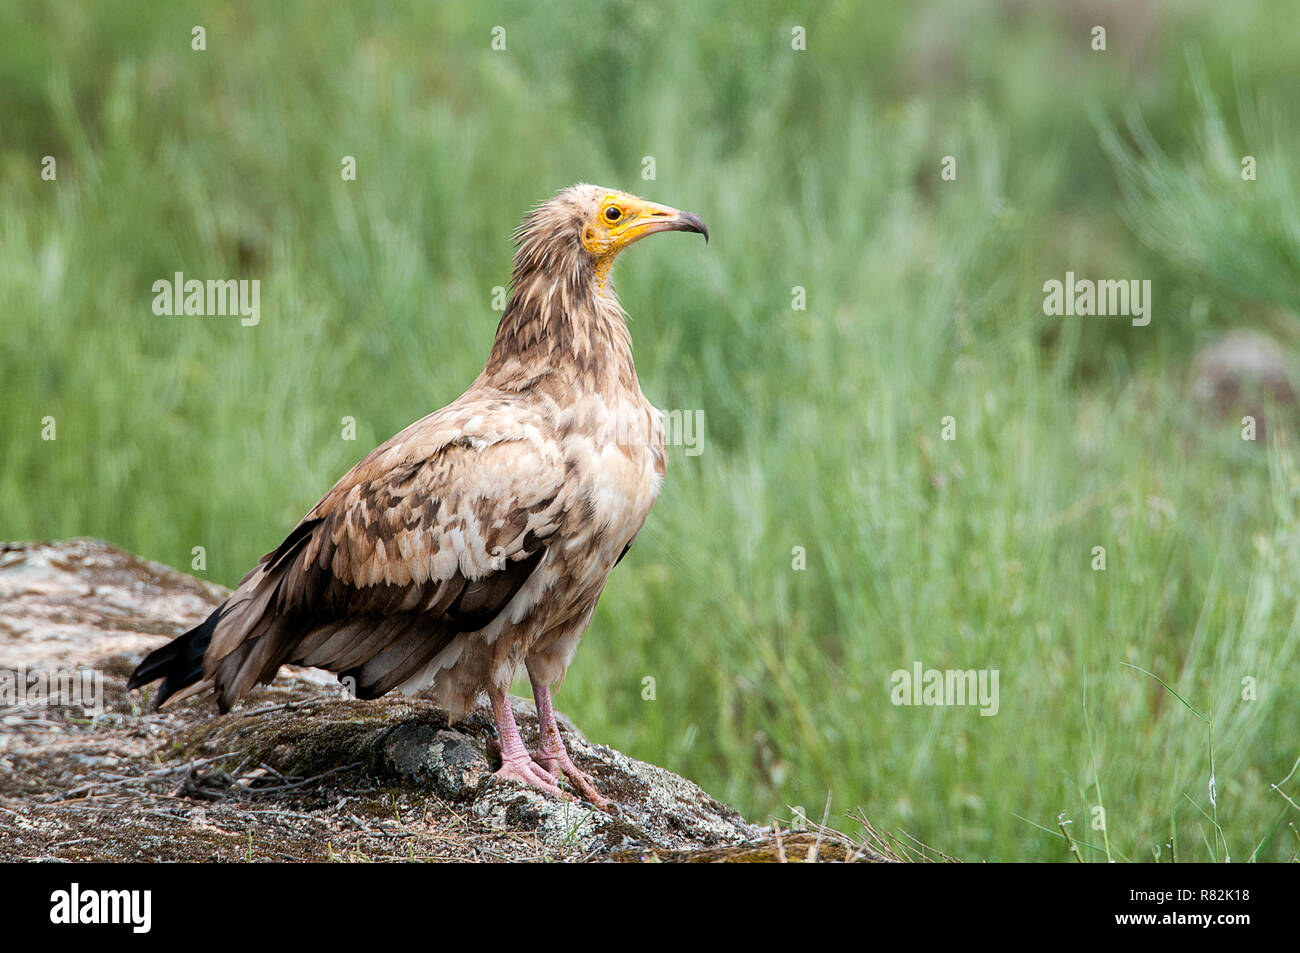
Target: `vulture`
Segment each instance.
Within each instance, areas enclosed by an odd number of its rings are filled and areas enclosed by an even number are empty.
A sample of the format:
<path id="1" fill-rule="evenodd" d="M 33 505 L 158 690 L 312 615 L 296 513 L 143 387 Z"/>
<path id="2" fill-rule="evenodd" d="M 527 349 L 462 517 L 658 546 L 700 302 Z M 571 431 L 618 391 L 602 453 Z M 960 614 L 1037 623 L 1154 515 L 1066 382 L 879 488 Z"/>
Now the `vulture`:
<path id="1" fill-rule="evenodd" d="M 499 735 L 502 764 L 495 776 L 567 798 L 566 781 L 594 805 L 609 806 L 567 753 L 557 726 L 550 692 L 561 683 L 612 569 L 628 552 L 659 492 L 665 474 L 665 438 L 661 416 L 640 390 L 623 309 L 609 279 L 618 252 L 649 235 L 668 230 L 709 234 L 699 216 L 595 185 L 580 184 L 562 190 L 530 212 L 517 230 L 509 297 L 483 372 L 457 400 L 415 422 L 373 450 L 336 483 L 273 551 L 264 556 L 206 621 L 148 655 L 130 677 L 130 690 L 161 680 L 157 706 L 210 691 L 222 713 L 287 663 L 333 671 L 356 698 L 420 692 L 456 717 L 478 706 L 485 694 Z M 523 741 L 506 694 L 522 666 L 531 682 L 539 720 L 539 745 L 530 752 Z"/>

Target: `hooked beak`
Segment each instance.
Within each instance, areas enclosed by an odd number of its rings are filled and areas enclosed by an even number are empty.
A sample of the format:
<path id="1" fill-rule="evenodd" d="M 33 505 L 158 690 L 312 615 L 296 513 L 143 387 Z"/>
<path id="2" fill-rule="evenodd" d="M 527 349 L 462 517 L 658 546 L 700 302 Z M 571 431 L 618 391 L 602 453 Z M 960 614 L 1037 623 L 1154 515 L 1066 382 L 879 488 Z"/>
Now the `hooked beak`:
<path id="1" fill-rule="evenodd" d="M 627 245 L 647 235 L 663 231 L 682 231 L 698 233 L 703 235 L 707 244 L 709 236 L 707 227 L 701 218 L 693 213 L 685 212 L 666 206 L 645 202 L 638 211 L 638 220 L 628 230 Z"/>
<path id="2" fill-rule="evenodd" d="M 701 218 L 693 213 L 685 212 L 680 212 L 673 227 L 677 230 L 693 232 L 702 234 L 707 244 L 709 239 L 709 233 L 707 227 Z"/>

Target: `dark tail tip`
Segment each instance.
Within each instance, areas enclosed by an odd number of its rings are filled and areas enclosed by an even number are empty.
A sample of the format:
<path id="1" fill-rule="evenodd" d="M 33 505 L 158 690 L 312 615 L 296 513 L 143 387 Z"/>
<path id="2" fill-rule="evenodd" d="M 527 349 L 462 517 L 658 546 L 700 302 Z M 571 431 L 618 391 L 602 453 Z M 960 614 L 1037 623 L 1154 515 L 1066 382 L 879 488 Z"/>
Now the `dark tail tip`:
<path id="1" fill-rule="evenodd" d="M 202 676 L 203 657 L 209 645 L 216 626 L 225 609 L 224 605 L 212 612 L 204 622 L 146 656 L 127 681 L 127 690 L 137 689 L 159 679 L 163 679 L 155 705 L 159 707 L 176 692 L 200 680 Z"/>

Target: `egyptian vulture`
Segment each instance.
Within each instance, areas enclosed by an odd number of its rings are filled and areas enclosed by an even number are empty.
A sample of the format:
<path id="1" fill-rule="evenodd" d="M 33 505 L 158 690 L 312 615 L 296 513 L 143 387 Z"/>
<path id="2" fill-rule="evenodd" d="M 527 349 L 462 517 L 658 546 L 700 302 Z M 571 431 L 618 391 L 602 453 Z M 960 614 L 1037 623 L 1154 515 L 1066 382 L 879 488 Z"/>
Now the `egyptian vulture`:
<path id="1" fill-rule="evenodd" d="M 649 234 L 673 230 L 709 234 L 700 217 L 613 190 L 583 183 L 563 190 L 531 212 L 517 231 L 510 295 L 484 370 L 462 397 L 414 423 L 372 451 L 340 480 L 206 621 L 145 657 L 128 682 L 132 690 L 162 678 L 157 705 L 211 690 L 222 713 L 259 683 L 270 682 L 284 663 L 333 671 L 360 698 L 423 691 L 456 717 L 475 707 L 486 693 L 498 732 L 503 762 L 496 775 L 562 797 L 565 778 L 593 804 L 607 804 L 566 752 L 555 719 L 550 692 L 564 676 L 612 568 L 625 556 L 657 496 L 665 473 L 665 438 L 659 415 L 640 390 L 622 307 L 608 278 L 617 253 Z M 530 679 L 539 717 L 539 747 L 528 752 L 506 695 L 521 665 Z"/>

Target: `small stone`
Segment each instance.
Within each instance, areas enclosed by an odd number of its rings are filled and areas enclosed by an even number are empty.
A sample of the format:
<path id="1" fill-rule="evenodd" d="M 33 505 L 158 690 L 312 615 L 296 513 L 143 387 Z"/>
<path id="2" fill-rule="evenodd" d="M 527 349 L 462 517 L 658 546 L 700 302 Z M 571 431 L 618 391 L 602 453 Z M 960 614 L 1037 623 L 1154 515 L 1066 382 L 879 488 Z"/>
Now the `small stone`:
<path id="1" fill-rule="evenodd" d="M 1294 411 L 1297 399 L 1288 368 L 1288 357 L 1279 345 L 1270 338 L 1253 331 L 1234 331 L 1204 347 L 1197 355 L 1193 372 L 1192 392 L 1201 407 L 1220 419 L 1250 415 L 1256 419 L 1260 440 L 1264 438 L 1266 411 L 1272 407 L 1284 415 Z M 1269 420 L 1269 429 L 1279 421 Z"/>
<path id="2" fill-rule="evenodd" d="M 414 723 L 400 726 L 392 734 L 385 745 L 384 762 L 387 769 L 393 773 L 430 787 L 446 798 L 457 800 L 473 797 L 484 787 L 493 772 L 482 745 L 472 737 L 451 729 L 439 729 L 432 725 Z"/>

